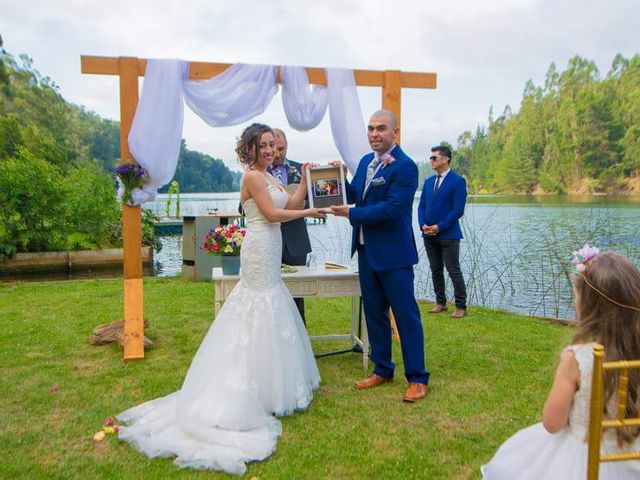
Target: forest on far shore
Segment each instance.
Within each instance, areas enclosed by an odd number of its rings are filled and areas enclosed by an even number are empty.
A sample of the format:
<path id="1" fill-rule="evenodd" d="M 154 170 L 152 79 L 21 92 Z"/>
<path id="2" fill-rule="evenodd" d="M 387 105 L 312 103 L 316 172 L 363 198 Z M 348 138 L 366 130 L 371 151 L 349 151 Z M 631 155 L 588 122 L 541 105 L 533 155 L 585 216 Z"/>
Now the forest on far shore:
<path id="1" fill-rule="evenodd" d="M 569 194 L 608 193 L 640 194 L 640 55 L 636 54 L 630 60 L 619 54 L 613 60 L 610 70 L 603 78 L 594 62 L 578 56 L 573 57 L 565 70 L 560 72 L 552 62 L 547 72 L 544 85 L 536 87 L 531 80 L 526 83 L 519 111 L 515 113 L 508 107 L 498 116 L 490 112 L 487 126 L 479 126 L 474 132 L 466 131 L 458 137 L 452 167 L 466 176 L 471 193 L 565 193 Z"/>

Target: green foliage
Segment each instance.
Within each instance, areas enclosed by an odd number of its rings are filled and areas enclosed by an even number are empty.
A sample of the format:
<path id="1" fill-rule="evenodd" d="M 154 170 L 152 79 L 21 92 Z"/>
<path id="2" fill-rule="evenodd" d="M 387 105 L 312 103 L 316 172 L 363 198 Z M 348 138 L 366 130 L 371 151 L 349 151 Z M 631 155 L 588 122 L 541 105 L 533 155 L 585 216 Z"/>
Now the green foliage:
<path id="1" fill-rule="evenodd" d="M 0 116 L 0 159 L 4 158 L 11 157 L 17 154 L 18 148 L 22 143 L 22 137 L 20 125 L 17 116 L 14 114 L 10 114 L 5 116 Z"/>
<path id="2" fill-rule="evenodd" d="M 120 215 L 119 204 L 114 193 L 114 182 L 112 178 L 104 173 L 97 164 L 86 161 L 70 173 L 67 179 L 69 186 L 66 202 L 68 207 L 69 223 L 71 232 L 67 242 L 67 249 L 92 248 L 105 248 L 111 246 L 116 241 L 114 234 L 120 221 Z M 78 237 L 85 240 L 81 243 L 77 242 Z"/>
<path id="3" fill-rule="evenodd" d="M 158 237 L 156 236 L 154 222 L 156 218 L 151 210 L 146 209 L 142 208 L 142 245 L 153 246 L 155 251 L 158 252 L 162 250 L 162 245 Z"/>
<path id="4" fill-rule="evenodd" d="M 64 223 L 66 219 L 63 200 L 66 194 L 66 186 L 63 182 L 63 177 L 55 166 L 34 156 L 30 151 L 23 147 L 19 147 L 16 156 L 3 159 L 0 163 L 0 176 L 3 180 L 4 188 L 0 189 L 0 221 L 4 226 L 4 238 L 0 239 L 0 244 L 4 245 L 3 254 L 9 254 L 15 251 L 38 251 L 60 249 L 64 246 Z"/>
<path id="5" fill-rule="evenodd" d="M 493 110 L 489 114 L 488 128 L 479 127 L 475 135 L 465 132 L 459 136 L 455 158 L 460 159 L 460 170 L 469 177 L 470 190 L 512 193 L 560 192 L 579 193 L 628 191 L 637 193 L 640 188 L 640 56 L 636 55 L 629 59 L 617 55 L 607 76 L 602 78 L 593 62 L 576 56 L 571 59 L 565 71 L 559 72 L 553 63 L 548 69 L 544 86 L 536 87 L 530 80 L 526 84 L 519 112 L 514 115 L 508 106 L 503 114 L 494 119 Z"/>
<path id="6" fill-rule="evenodd" d="M 180 217 L 180 187 L 178 182 L 174 180 L 171 183 L 168 190 L 168 195 L 165 208 L 165 217 L 171 217 L 170 212 L 171 208 L 172 195 L 176 193 L 176 212 L 175 217 L 178 218 Z"/>

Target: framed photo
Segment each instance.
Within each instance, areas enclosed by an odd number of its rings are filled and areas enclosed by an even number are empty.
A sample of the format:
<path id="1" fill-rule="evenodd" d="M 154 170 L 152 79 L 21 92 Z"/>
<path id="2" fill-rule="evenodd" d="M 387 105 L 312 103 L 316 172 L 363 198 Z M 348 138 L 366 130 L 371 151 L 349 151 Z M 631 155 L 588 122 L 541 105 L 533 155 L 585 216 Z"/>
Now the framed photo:
<path id="1" fill-rule="evenodd" d="M 336 167 L 328 165 L 307 169 L 307 181 L 309 206 L 312 208 L 324 208 L 336 205 L 347 205 L 344 172 L 341 166 Z"/>

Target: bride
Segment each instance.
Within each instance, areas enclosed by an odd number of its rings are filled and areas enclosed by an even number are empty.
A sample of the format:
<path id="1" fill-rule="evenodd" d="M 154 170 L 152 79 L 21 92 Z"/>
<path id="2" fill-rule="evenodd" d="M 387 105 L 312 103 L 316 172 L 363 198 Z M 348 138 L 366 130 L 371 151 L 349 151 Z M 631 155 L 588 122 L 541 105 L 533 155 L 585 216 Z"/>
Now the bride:
<path id="1" fill-rule="evenodd" d="M 181 389 L 167 396 L 149 401 L 119 414 L 117 418 L 128 425 L 120 429 L 119 436 L 149 457 L 176 456 L 175 463 L 182 467 L 220 470 L 234 474 L 245 474 L 247 462 L 263 460 L 275 450 L 277 437 L 283 432 L 278 418 L 307 408 L 321 380 L 307 334 L 293 299 L 282 281 L 280 271 L 281 245 L 280 222 L 308 216 L 322 218 L 326 213 L 320 209 L 294 209 L 304 204 L 306 192 L 306 174 L 294 194 L 289 196 L 266 171 L 275 156 L 275 140 L 272 130 L 266 125 L 252 124 L 243 131 L 236 150 L 240 161 L 246 168 L 241 189 L 241 198 L 247 219 L 247 232 L 241 251 L 241 279 L 223 306 L 194 357 Z"/>

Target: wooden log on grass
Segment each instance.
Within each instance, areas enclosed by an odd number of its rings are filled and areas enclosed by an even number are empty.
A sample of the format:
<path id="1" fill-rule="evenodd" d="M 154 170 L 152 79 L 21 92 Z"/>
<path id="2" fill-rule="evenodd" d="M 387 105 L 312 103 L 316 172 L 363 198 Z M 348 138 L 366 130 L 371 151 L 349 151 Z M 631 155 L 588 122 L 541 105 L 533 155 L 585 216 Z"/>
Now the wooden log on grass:
<path id="1" fill-rule="evenodd" d="M 121 320 L 111 323 L 98 325 L 93 331 L 91 336 L 90 343 L 94 345 L 103 345 L 116 342 L 122 347 L 124 347 L 124 322 Z M 143 340 L 145 347 L 152 347 L 153 343 L 146 335 Z M 149 322 L 145 318 L 144 323 L 144 328 L 149 327 Z"/>

